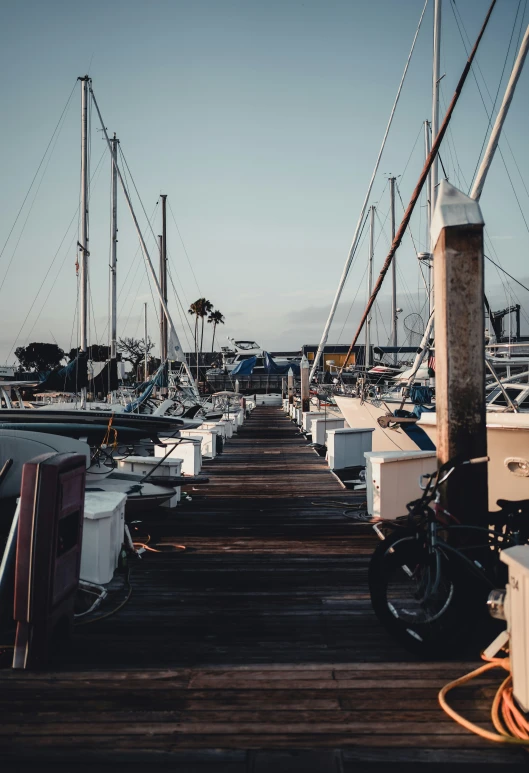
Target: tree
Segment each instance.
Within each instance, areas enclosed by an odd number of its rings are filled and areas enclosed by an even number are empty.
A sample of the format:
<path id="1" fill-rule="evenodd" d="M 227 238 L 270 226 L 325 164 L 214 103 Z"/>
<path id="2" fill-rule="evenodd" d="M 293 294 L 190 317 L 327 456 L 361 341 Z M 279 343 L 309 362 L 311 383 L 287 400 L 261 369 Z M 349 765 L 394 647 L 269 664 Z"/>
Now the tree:
<path id="1" fill-rule="evenodd" d="M 214 350 L 215 333 L 217 324 L 224 324 L 224 315 L 218 310 L 214 311 L 210 312 L 208 319 L 208 323 L 213 323 L 212 349 L 212 354 Z"/>
<path id="2" fill-rule="evenodd" d="M 117 350 L 121 355 L 121 359 L 132 364 L 135 372 L 137 372 L 139 365 L 144 361 L 146 348 L 144 339 L 124 338 L 117 341 Z M 150 360 L 149 352 L 154 348 L 154 344 L 149 337 L 147 344 L 147 355 Z M 145 379 L 147 378 L 147 374 L 145 374 Z"/>
<path id="3" fill-rule="evenodd" d="M 199 298 L 189 307 L 188 313 L 195 316 L 195 330 L 194 334 L 195 342 L 195 346 L 197 374 L 197 381 L 199 376 L 199 358 L 198 335 L 198 321 L 201 317 L 201 328 L 200 355 L 202 352 L 204 324 L 204 319 L 213 309 L 213 304 L 205 298 Z"/>
<path id="4" fill-rule="evenodd" d="M 34 342 L 25 347 L 18 347 L 15 351 L 15 355 L 19 361 L 23 370 L 34 370 L 38 372 L 48 371 L 60 365 L 65 356 L 65 352 L 55 343 L 50 343 Z"/>
<path id="5" fill-rule="evenodd" d="M 106 362 L 110 357 L 110 347 L 103 345 L 94 344 L 88 348 L 88 359 L 94 362 Z M 77 356 L 80 350 L 80 347 L 69 350 L 68 357 L 70 361 L 74 360 Z"/>

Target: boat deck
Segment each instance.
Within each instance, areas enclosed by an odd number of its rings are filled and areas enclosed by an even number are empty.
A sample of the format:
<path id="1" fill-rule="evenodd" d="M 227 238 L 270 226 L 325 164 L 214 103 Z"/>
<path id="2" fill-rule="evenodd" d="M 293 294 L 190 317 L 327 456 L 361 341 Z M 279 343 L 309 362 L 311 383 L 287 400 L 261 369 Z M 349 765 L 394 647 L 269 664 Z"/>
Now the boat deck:
<path id="1" fill-rule="evenodd" d="M 77 629 L 72 643 L 44 672 L 0 671 L 0 755 L 4 770 L 35 770 L 35 762 L 53 761 L 55 769 L 85 771 L 96 763 L 99 773 L 126 763 L 127 770 L 157 769 L 238 773 L 423 770 L 425 763 L 436 763 L 434 770 L 494 770 L 528 765 L 523 750 L 501 748 L 474 736 L 448 719 L 436 704 L 439 687 L 472 669 L 476 662 L 419 663 L 384 633 L 371 611 L 367 586 L 367 564 L 375 541 L 369 526 L 349 518 L 362 503 L 361 496 L 345 490 L 279 408 L 258 407 L 219 457 L 203 466 L 211 482 L 187 491 L 193 497 L 163 521 L 156 514 L 138 528 L 155 542 L 185 543 L 186 552 L 147 552 L 131 569 L 131 600 L 115 615 Z M 498 677 L 493 676 L 459 693 L 458 704 L 468 717 L 485 724 Z"/>

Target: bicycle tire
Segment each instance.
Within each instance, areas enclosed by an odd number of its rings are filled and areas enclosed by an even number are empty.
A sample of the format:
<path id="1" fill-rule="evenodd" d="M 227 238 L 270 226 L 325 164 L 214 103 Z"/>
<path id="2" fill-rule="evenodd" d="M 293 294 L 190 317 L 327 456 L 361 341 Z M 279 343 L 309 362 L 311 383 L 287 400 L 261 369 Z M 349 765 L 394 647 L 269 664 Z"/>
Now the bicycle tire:
<path id="1" fill-rule="evenodd" d="M 368 574 L 369 587 L 373 609 L 377 617 L 389 634 L 398 640 L 408 649 L 423 656 L 435 656 L 451 654 L 463 644 L 470 626 L 472 616 L 468 614 L 465 603 L 468 597 L 465 591 L 463 575 L 456 562 L 439 547 L 434 555 L 428 551 L 422 530 L 399 529 L 378 545 L 371 558 Z M 438 576 L 437 590 L 432 589 Z M 440 562 L 436 566 L 436 554 Z"/>

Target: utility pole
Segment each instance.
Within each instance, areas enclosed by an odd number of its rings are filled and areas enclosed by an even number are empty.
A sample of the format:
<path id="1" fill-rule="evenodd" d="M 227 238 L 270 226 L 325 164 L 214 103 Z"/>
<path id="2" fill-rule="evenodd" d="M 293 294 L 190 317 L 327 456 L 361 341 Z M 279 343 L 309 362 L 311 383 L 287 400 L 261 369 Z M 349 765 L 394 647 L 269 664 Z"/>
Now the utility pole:
<path id="1" fill-rule="evenodd" d="M 374 245 L 374 230 L 375 208 L 373 204 L 370 209 L 370 235 L 369 252 L 367 286 L 368 300 L 371 296 L 373 287 L 373 267 Z M 367 371 L 371 364 L 371 338 L 370 334 L 371 328 L 371 316 L 369 315 L 366 321 L 365 344 L 365 369 Z"/>
<path id="2" fill-rule="evenodd" d="M 391 314 L 392 325 L 391 328 L 391 343 L 392 347 L 396 348 L 398 344 L 398 325 L 397 304 L 396 281 L 396 254 L 392 262 L 392 291 Z M 396 230 L 395 209 L 395 189 L 396 177 L 389 177 L 390 187 L 391 215 L 391 241 L 393 242 Z M 393 357 L 393 362 L 396 367 L 397 364 L 397 353 L 395 350 Z"/>
<path id="3" fill-rule="evenodd" d="M 87 75 L 79 79 L 81 83 L 81 197 L 80 206 L 81 222 L 79 247 L 81 252 L 80 275 L 80 304 L 81 308 L 80 321 L 80 351 L 84 353 L 88 352 L 88 268 L 89 246 L 88 215 L 88 94 L 90 79 Z M 81 408 L 86 409 L 87 388 L 81 387 Z"/>
<path id="4" fill-rule="evenodd" d="M 144 303 L 144 334 L 145 348 L 144 371 L 144 381 L 147 381 L 148 375 L 148 339 L 147 316 L 147 303 Z"/>
<path id="5" fill-rule="evenodd" d="M 110 354 L 111 360 L 115 360 L 117 355 L 117 247 L 117 235 L 118 231 L 117 224 L 117 174 L 116 170 L 117 158 L 117 149 L 118 141 L 114 132 L 114 136 L 111 142 L 112 152 L 111 175 L 111 262 L 110 266 L 111 276 L 111 350 Z"/>

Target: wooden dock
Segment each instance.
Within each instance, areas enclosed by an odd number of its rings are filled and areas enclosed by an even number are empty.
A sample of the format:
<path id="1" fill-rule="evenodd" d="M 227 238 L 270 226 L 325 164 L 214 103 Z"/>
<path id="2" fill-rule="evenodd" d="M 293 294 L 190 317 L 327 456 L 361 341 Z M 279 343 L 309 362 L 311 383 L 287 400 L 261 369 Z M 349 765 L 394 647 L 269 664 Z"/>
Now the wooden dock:
<path id="1" fill-rule="evenodd" d="M 475 667 L 475 662 L 419 663 L 385 634 L 371 611 L 367 583 L 367 564 L 375 541 L 370 527 L 350 518 L 363 499 L 345 490 L 279 408 L 257 408 L 219 458 L 204 465 L 210 483 L 187 490 L 192 497 L 165 520 L 153 518 L 139 526 L 142 535 L 150 534 L 151 544 L 170 542 L 186 544 L 185 553 L 146 553 L 131 569 L 131 600 L 116 615 L 77 629 L 72 643 L 43 673 L 0 670 L 0 758 L 3 770 L 34 770 L 36 761 L 53 763 L 54 769 L 114 771 L 119 763 L 128 770 L 221 771 L 228 773 L 338 772 L 420 770 L 429 762 L 435 770 L 491 771 L 528 765 L 525 751 L 498 747 L 474 736 L 449 720 L 437 705 L 437 692 L 445 683 Z M 497 682 L 493 676 L 459 693 L 458 704 L 468 717 L 485 725 Z"/>

